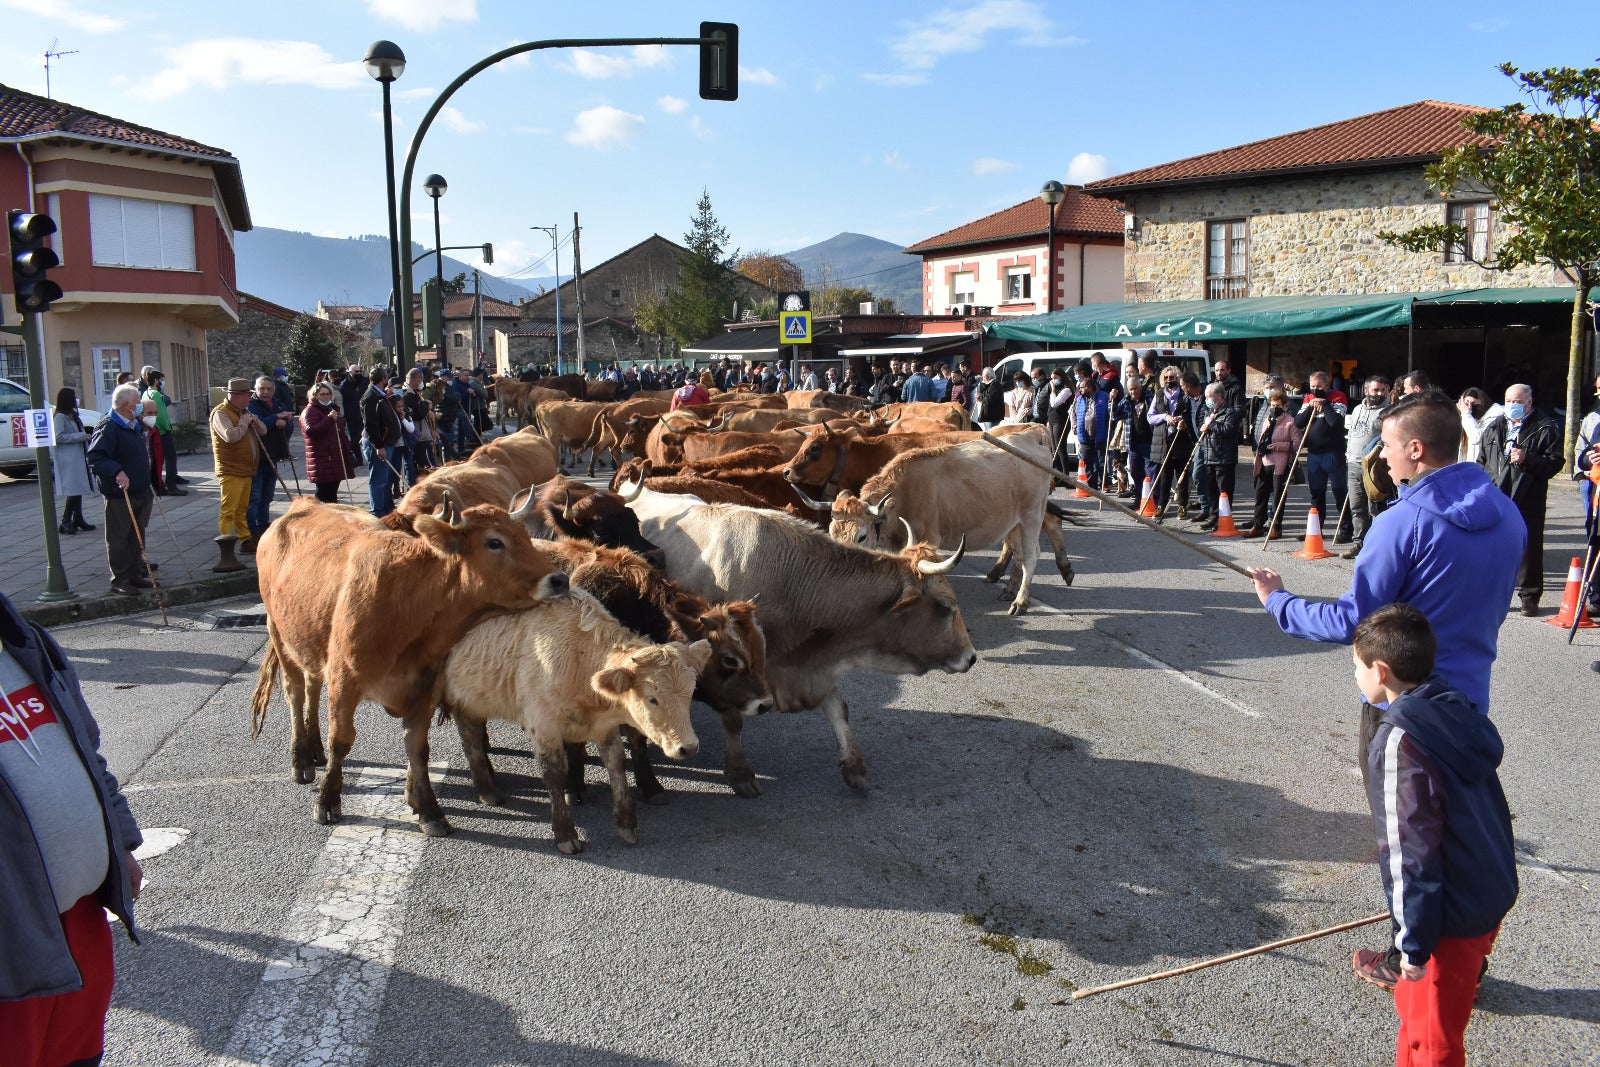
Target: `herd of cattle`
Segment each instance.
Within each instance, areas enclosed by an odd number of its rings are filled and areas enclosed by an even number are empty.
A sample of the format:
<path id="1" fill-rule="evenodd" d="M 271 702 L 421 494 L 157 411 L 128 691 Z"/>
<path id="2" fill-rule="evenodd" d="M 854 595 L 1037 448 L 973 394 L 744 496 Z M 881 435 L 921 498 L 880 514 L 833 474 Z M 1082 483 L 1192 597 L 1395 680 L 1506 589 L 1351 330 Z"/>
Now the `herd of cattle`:
<path id="1" fill-rule="evenodd" d="M 641 394 L 620 402 L 590 398 L 583 378 L 568 376 L 557 389 L 497 381 L 501 420 L 513 415 L 521 428 L 420 479 L 388 517 L 301 497 L 262 537 L 256 558 L 270 636 L 251 705 L 257 734 L 280 679 L 291 711 L 291 754 L 296 781 L 309 784 L 326 764 L 314 810 L 321 823 L 340 819 L 343 766 L 354 742 L 356 705 L 371 699 L 402 720 L 407 758 L 406 799 L 429 836 L 451 832 L 428 777 L 429 729 L 437 715 L 455 721 L 480 802 L 502 799 L 487 756 L 487 720 L 500 719 L 523 726 L 543 767 L 557 848 L 571 854 L 583 847 L 566 803 L 583 789 L 585 745 L 595 743 L 609 776 L 618 833 L 636 841 L 636 816 L 625 774 L 628 748 L 639 797 L 656 804 L 667 799 L 651 768 L 648 744 L 679 760 L 699 751 L 688 707 L 698 697 L 716 712 L 724 730 L 726 783 L 741 797 L 761 792 L 740 740 L 744 719 L 762 712 L 821 709 L 834 729 L 844 781 L 859 790 L 868 782 L 839 681 L 854 668 L 905 674 L 967 671 L 978 661 L 947 575 L 970 548 L 1002 548 L 988 581 L 1007 575 L 1012 615 L 1027 610 L 1042 532 L 1051 540 L 1061 577 L 1072 582 L 1050 475 L 980 438 L 954 404 L 910 404 L 876 412 L 831 393 L 720 394 L 709 404 L 670 411 L 670 394 Z M 586 452 L 609 456 L 618 473 L 607 491 L 562 473 Z M 1009 445 L 1046 465 L 1052 458 L 1042 426 L 1003 427 Z M 327 749 L 316 719 L 323 688 L 328 698 Z"/>

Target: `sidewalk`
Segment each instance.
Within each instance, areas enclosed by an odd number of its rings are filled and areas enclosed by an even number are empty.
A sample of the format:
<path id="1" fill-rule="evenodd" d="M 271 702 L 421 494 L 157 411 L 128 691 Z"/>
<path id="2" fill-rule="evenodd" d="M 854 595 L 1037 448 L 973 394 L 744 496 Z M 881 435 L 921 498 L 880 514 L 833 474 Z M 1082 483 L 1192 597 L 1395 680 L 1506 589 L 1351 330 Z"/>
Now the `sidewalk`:
<path id="1" fill-rule="evenodd" d="M 97 530 L 60 536 L 62 559 L 69 589 L 78 596 L 73 601 L 47 605 L 36 603 L 46 584 L 45 536 L 36 478 L 16 480 L 0 475 L 0 528 L 7 530 L 6 549 L 0 561 L 0 590 L 35 620 L 47 624 L 155 608 L 154 594 L 123 598 L 109 593 L 109 576 L 104 539 L 104 507 L 115 505 L 97 494 L 83 499 L 84 516 Z M 146 533 L 146 548 L 167 606 L 256 592 L 255 574 L 251 557 L 242 556 L 248 571 L 221 576 L 210 571 L 220 555 L 212 539 L 217 536 L 220 494 L 209 451 L 178 457 L 179 473 L 188 480 L 186 496 L 156 497 Z M 367 471 L 360 467 L 341 489 L 340 501 L 366 507 Z M 302 438 L 298 433 L 292 439 L 293 466 L 300 474 L 300 487 L 308 497 L 315 488 L 305 480 Z M 271 512 L 279 517 L 288 505 L 280 485 Z M 292 494 L 297 482 L 287 462 L 279 468 Z M 57 497 L 52 525 L 58 523 L 63 500 Z"/>

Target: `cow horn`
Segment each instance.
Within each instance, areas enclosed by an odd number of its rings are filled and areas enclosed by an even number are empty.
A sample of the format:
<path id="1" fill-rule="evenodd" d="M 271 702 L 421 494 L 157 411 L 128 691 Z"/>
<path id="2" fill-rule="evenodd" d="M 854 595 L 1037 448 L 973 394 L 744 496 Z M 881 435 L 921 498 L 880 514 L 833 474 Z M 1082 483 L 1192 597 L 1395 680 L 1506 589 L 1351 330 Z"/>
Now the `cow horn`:
<path id="1" fill-rule="evenodd" d="M 631 428 L 639 426 L 640 420 L 638 416 L 633 416 L 626 421 L 624 425 Z"/>
<path id="2" fill-rule="evenodd" d="M 453 529 L 460 530 L 465 528 L 465 521 L 462 517 L 462 509 L 459 499 L 451 488 L 445 487 L 442 492 L 442 498 L 438 517 L 449 524 Z"/>
<path id="3" fill-rule="evenodd" d="M 901 421 L 905 416 L 903 412 L 902 414 L 891 420 L 887 420 L 885 423 L 886 428 L 892 428 Z"/>
<path id="4" fill-rule="evenodd" d="M 630 484 L 625 482 L 617 491 L 624 503 L 630 503 L 638 498 L 644 487 L 644 478 L 642 473 L 637 482 Z"/>
<path id="5" fill-rule="evenodd" d="M 564 500 L 562 514 L 562 518 L 570 523 L 573 519 L 573 506 L 571 500 L 570 489 L 564 490 Z"/>
<path id="6" fill-rule="evenodd" d="M 797 487 L 791 483 L 791 487 L 796 495 L 805 506 L 813 510 L 821 512 L 832 512 L 832 503 L 817 501 L 808 496 Z"/>
<path id="7" fill-rule="evenodd" d="M 535 497 L 535 487 L 531 486 L 525 490 L 520 490 L 513 495 L 508 510 L 510 517 L 513 521 L 524 521 L 531 512 Z M 524 491 L 528 494 L 527 500 L 519 508 L 517 504 L 517 498 Z"/>
<path id="8" fill-rule="evenodd" d="M 954 553 L 948 558 L 941 562 L 935 562 L 931 560 L 920 560 L 917 565 L 919 572 L 924 575 L 937 575 L 947 573 L 960 563 L 965 553 L 965 536 L 963 535 Z"/>
<path id="9" fill-rule="evenodd" d="M 885 493 L 880 499 L 876 505 L 866 504 L 866 512 L 872 519 L 881 521 L 885 516 L 885 510 L 887 502 L 892 498 L 892 493 Z"/>

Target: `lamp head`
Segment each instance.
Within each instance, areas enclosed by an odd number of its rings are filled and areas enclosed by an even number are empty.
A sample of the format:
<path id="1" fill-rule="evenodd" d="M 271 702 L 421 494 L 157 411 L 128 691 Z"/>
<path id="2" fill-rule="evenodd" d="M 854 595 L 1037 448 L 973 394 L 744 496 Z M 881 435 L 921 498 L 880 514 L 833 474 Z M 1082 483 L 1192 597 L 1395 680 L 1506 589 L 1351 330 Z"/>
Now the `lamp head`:
<path id="1" fill-rule="evenodd" d="M 439 174 L 431 174 L 425 179 L 424 188 L 427 194 L 436 200 L 442 196 L 448 189 L 447 181 Z"/>
<path id="2" fill-rule="evenodd" d="M 1044 183 L 1039 194 L 1042 202 L 1053 207 L 1062 202 L 1065 195 L 1065 188 L 1059 181 L 1051 180 Z"/>
<path id="3" fill-rule="evenodd" d="M 405 69 L 406 61 L 403 51 L 395 43 L 385 40 L 379 40 L 370 45 L 364 58 L 364 65 L 369 75 L 380 82 L 387 83 L 398 79 Z"/>

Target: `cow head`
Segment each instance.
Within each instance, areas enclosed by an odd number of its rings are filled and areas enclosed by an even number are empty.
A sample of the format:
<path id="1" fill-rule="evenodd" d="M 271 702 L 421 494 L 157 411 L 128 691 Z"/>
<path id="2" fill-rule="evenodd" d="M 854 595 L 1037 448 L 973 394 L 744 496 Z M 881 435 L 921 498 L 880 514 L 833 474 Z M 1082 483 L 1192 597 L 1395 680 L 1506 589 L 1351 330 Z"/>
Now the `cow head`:
<path id="1" fill-rule="evenodd" d="M 805 434 L 797 451 L 783 471 L 784 478 L 792 484 L 834 485 L 843 466 L 849 444 L 859 437 L 854 428 L 839 433 L 824 423 Z"/>
<path id="2" fill-rule="evenodd" d="M 460 510 L 452 493 L 447 489 L 437 512 L 413 517 L 412 532 L 443 560 L 453 566 L 456 587 L 449 592 L 452 599 L 468 601 L 513 611 L 567 592 L 568 579 L 545 554 L 536 549 L 522 523 L 528 504 L 511 513 L 488 503 Z"/>
<path id="3" fill-rule="evenodd" d="M 597 693 L 620 704 L 632 725 L 671 758 L 680 760 L 696 755 L 699 745 L 688 713 L 697 677 L 710 655 L 710 645 L 704 640 L 692 644 L 674 643 L 617 648 L 608 656 L 606 666 L 591 677 L 591 684 Z"/>
<path id="4" fill-rule="evenodd" d="M 889 630 L 880 630 L 874 645 L 874 656 L 882 661 L 878 669 L 924 673 L 937 669 L 950 673 L 964 673 L 977 662 L 977 655 L 965 626 L 956 596 L 944 574 L 959 563 L 965 552 L 965 539 L 949 557 L 941 560 L 937 549 L 926 543 L 910 544 L 893 557 L 902 567 L 899 597 L 885 607 Z"/>
<path id="5" fill-rule="evenodd" d="M 684 632 L 709 643 L 710 652 L 696 688 L 696 694 L 716 711 L 741 714 L 746 717 L 771 711 L 773 700 L 765 678 L 766 642 L 756 618 L 755 604 L 749 601 L 735 601 L 712 606 L 697 615 L 687 616 L 675 605 L 674 611 Z"/>
<path id="6" fill-rule="evenodd" d="M 664 555 L 658 547 L 644 538 L 640 530 L 637 516 L 618 493 L 597 489 L 571 480 L 555 479 L 541 487 L 539 497 L 548 527 L 562 535 L 613 548 L 626 548 L 638 553 L 658 567 L 664 565 Z"/>
<path id="7" fill-rule="evenodd" d="M 643 455 L 646 450 L 646 443 L 650 433 L 660 420 L 660 415 L 635 415 L 624 422 L 624 432 L 620 435 L 619 446 L 621 450 L 635 456 Z"/>
<path id="8" fill-rule="evenodd" d="M 796 489 L 797 494 L 806 506 L 815 510 L 831 512 L 828 534 L 836 541 L 870 549 L 882 549 L 887 547 L 884 527 L 888 520 L 889 503 L 893 498 L 892 494 L 884 494 L 874 505 L 846 490 L 842 490 L 830 505 L 807 497 Z"/>

